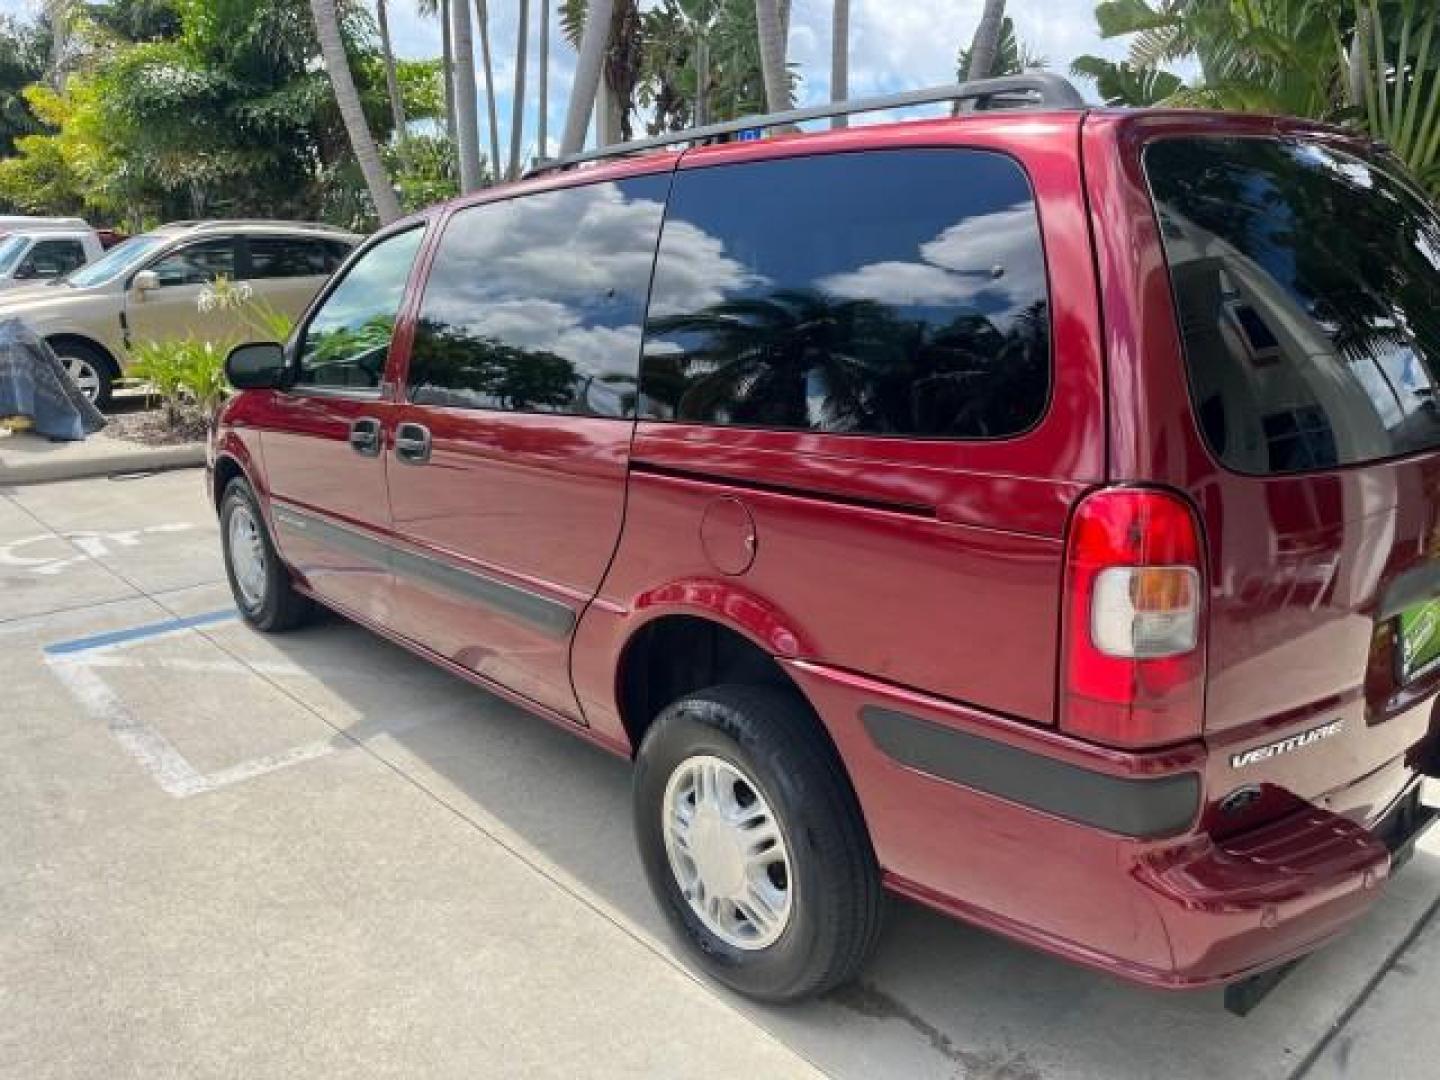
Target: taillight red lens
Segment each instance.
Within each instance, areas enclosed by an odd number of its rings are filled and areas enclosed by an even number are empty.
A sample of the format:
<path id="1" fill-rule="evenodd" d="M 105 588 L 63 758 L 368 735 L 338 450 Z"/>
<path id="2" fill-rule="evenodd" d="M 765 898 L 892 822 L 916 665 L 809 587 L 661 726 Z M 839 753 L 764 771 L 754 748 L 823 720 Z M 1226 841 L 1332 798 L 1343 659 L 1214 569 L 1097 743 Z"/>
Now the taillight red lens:
<path id="1" fill-rule="evenodd" d="M 1130 747 L 1161 745 L 1194 737 L 1201 732 L 1204 682 L 1204 574 L 1198 527 L 1191 506 L 1178 495 L 1156 490 L 1115 488 L 1092 493 L 1079 504 L 1071 520 L 1067 549 L 1060 726 L 1068 732 L 1111 745 Z"/>

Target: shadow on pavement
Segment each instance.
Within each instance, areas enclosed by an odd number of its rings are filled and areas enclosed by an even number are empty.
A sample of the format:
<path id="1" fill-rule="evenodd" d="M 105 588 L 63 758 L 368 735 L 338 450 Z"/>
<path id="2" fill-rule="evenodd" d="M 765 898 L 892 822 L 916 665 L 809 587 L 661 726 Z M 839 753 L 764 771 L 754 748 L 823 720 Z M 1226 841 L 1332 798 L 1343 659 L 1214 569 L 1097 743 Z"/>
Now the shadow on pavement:
<path id="1" fill-rule="evenodd" d="M 1221 1076 L 1288 1077 L 1356 998 L 1440 889 L 1440 859 L 1422 852 L 1391 886 L 1390 894 L 1353 933 L 1303 964 L 1251 1017 L 1242 1021 L 1223 1011 L 1219 991 L 1172 994 L 1133 987 L 892 898 L 882 943 L 860 982 L 817 1002 L 789 1008 L 758 1007 L 716 987 L 714 992 L 833 1076 L 860 1077 Z M 629 766 L 412 656 L 336 616 L 296 634 L 266 641 L 345 700 L 366 729 L 384 729 L 420 709 L 436 709 L 443 718 L 370 742 L 370 748 L 554 879 L 574 889 L 604 917 L 619 920 L 683 964 L 646 890 L 630 825 Z M 383 681 L 347 687 L 326 674 L 342 656 L 348 665 L 387 675 Z"/>

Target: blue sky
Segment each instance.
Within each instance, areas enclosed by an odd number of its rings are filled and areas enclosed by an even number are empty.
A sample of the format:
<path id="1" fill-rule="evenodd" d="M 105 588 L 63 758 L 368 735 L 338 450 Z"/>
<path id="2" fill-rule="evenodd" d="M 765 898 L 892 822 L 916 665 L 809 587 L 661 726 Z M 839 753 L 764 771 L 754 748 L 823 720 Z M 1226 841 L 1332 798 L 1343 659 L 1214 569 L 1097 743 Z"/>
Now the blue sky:
<path id="1" fill-rule="evenodd" d="M 851 96 L 891 92 L 954 81 L 956 51 L 972 37 L 983 0 L 851 0 Z M 1095 0 L 1049 0 L 1044 5 L 1012 3 L 1010 13 L 1030 50 L 1046 58 L 1050 69 L 1063 74 L 1074 56 L 1089 52 L 1120 59 L 1125 53 L 1124 43 L 1099 39 L 1093 14 Z M 830 0 L 794 0 L 788 58 L 801 75 L 800 104 L 824 102 L 829 96 Z M 518 4 L 504 0 L 491 0 L 492 37 L 495 59 L 502 148 L 508 147 Z M 437 56 L 441 48 L 439 22 L 419 16 L 414 0 L 390 0 L 392 34 L 399 54 L 416 58 Z M 552 20 L 549 131 L 553 142 L 562 128 L 575 55 Z M 40 8 L 39 0 L 0 0 L 0 12 L 30 16 Z M 538 30 L 532 21 L 530 37 L 529 96 L 533 103 Z M 526 157 L 535 152 L 535 106 L 526 112 Z M 541 0 L 531 0 L 532 20 L 537 17 Z M 481 146 L 488 146 L 488 135 L 481 130 Z M 642 0 L 642 7 L 652 6 L 654 0 Z"/>

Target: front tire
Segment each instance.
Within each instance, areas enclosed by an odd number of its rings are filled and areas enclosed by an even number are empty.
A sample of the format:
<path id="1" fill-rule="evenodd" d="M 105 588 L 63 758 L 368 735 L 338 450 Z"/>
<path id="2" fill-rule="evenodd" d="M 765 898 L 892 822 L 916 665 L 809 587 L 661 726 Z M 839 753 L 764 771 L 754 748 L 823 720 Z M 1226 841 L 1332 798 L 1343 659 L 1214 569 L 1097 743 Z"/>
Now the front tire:
<path id="1" fill-rule="evenodd" d="M 778 688 L 732 685 L 712 688 L 684 697 L 664 710 L 648 730 L 638 754 L 634 785 L 634 813 L 640 851 L 650 885 L 670 925 L 708 975 L 748 997 L 786 1003 L 818 995 L 857 976 L 879 933 L 882 898 L 878 868 L 855 796 L 832 748 L 814 730 L 814 718 L 796 693 Z"/>
<path id="2" fill-rule="evenodd" d="M 77 341 L 66 340 L 53 347 L 62 366 L 83 395 L 89 402 L 102 411 L 109 407 L 113 396 L 114 380 L 113 370 L 108 358 L 98 349 Z"/>
<path id="3" fill-rule="evenodd" d="M 245 480 L 236 477 L 227 487 L 221 502 L 220 520 L 225 566 L 233 597 L 243 618 L 261 631 L 275 633 L 292 629 L 304 623 L 312 612 L 312 602 L 294 588 L 290 572 L 279 559 L 253 491 Z"/>

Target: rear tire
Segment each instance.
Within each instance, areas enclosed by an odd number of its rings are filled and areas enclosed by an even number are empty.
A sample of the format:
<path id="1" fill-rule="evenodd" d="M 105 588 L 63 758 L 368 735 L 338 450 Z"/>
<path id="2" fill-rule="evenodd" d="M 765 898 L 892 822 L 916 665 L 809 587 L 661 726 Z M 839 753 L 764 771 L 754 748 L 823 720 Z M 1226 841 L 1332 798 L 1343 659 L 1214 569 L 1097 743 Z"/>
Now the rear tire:
<path id="1" fill-rule="evenodd" d="M 245 620 L 262 632 L 277 633 L 293 629 L 307 621 L 313 610 L 313 602 L 294 588 L 291 574 L 278 557 L 253 491 L 247 481 L 236 477 L 227 486 L 221 502 L 220 522 L 226 572 L 237 607 Z"/>
<path id="2" fill-rule="evenodd" d="M 792 690 L 728 684 L 687 695 L 666 708 L 649 728 L 640 748 L 634 780 L 634 814 L 640 851 L 649 882 L 666 918 L 698 964 L 712 977 L 746 996 L 770 1002 L 789 1002 L 815 996 L 855 978 L 879 937 L 882 903 L 879 871 L 857 801 L 832 748 L 815 734 L 808 705 Z M 779 837 L 765 839 L 777 824 Z"/>

